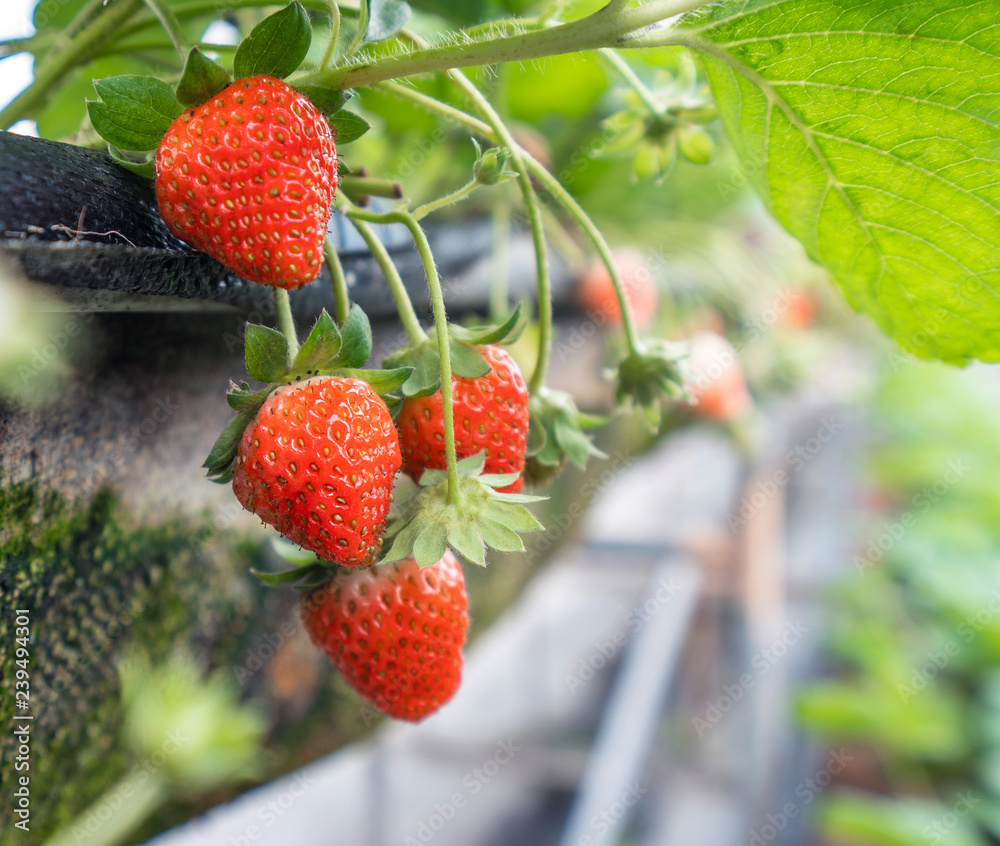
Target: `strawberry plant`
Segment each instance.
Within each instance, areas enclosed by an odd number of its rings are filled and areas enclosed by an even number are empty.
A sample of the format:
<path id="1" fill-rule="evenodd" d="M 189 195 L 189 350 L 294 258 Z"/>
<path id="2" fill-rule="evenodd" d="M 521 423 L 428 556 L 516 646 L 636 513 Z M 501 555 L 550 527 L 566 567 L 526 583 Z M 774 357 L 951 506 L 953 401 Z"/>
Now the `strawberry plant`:
<path id="1" fill-rule="evenodd" d="M 538 498 L 521 490 L 602 455 L 588 434 L 604 420 L 580 412 L 572 395 L 546 386 L 554 333 L 549 247 L 572 231 L 600 261 L 587 302 L 622 330 L 614 372 L 618 406 L 657 427 L 663 407 L 690 402 L 706 416 L 730 420 L 751 406 L 732 348 L 641 334 L 654 323 L 656 299 L 632 257 L 625 262 L 568 185 L 573 172 L 547 168 L 544 133 L 532 134 L 510 111 L 463 70 L 581 54 L 597 57 L 625 91 L 622 108 L 602 120 L 605 155 L 628 162 L 636 192 L 661 185 L 681 163 L 706 164 L 716 155 L 723 134 L 769 211 L 832 276 L 849 301 L 912 354 L 957 364 L 1000 359 L 997 254 L 999 183 L 991 174 L 1000 156 L 1000 33 L 990 2 L 855 0 L 614 0 L 586 2 L 444 4 L 427 0 L 296 0 L 271 13 L 260 0 L 233 0 L 222 17 L 242 35 L 235 45 L 204 41 L 221 17 L 214 3 L 191 0 L 71 0 L 37 7 L 35 36 L 2 44 L 6 55 L 25 50 L 35 55 L 35 80 L 0 113 L 0 127 L 31 117 L 42 133 L 105 150 L 117 164 L 151 179 L 160 211 L 172 234 L 246 280 L 274 288 L 277 327 L 249 325 L 246 332 L 247 383 L 233 384 L 227 399 L 235 414 L 205 462 L 212 479 L 232 486 L 238 501 L 304 551 L 289 554 L 296 567 L 260 578 L 335 597 L 303 607 L 314 639 L 359 691 L 386 704 L 378 686 L 406 667 L 390 611 L 437 590 L 442 630 L 420 645 L 427 662 L 386 712 L 410 720 L 429 714 L 455 692 L 467 617 L 454 553 L 485 566 L 488 550 L 521 551 L 522 534 L 542 528 L 527 506 Z M 499 285 L 492 296 L 493 322 L 469 327 L 449 321 L 441 280 L 422 221 L 457 204 L 475 200 L 501 210 L 516 201 L 532 237 L 536 288 L 532 362 L 524 374 L 502 346 L 516 341 L 528 320 Z M 352 301 L 347 276 L 326 236 L 331 214 L 339 215 L 365 239 L 392 296 L 408 342 L 372 366 L 369 320 Z M 445 124 L 476 145 L 471 172 L 418 203 L 410 185 L 427 194 L 427 175 L 417 163 L 405 179 L 379 166 L 378 138 L 409 120 L 414 127 Z M 389 223 L 408 231 L 426 277 L 434 324 L 425 328 L 375 227 Z M 287 290 L 331 283 L 336 314 L 322 313 L 301 345 Z M 542 76 L 536 113 L 580 93 L 571 85 L 547 97 Z M 394 480 L 400 467 L 418 483 L 390 509 Z M 580 113 L 597 111 L 582 93 Z M 631 213 L 626 202 L 602 216 Z"/>

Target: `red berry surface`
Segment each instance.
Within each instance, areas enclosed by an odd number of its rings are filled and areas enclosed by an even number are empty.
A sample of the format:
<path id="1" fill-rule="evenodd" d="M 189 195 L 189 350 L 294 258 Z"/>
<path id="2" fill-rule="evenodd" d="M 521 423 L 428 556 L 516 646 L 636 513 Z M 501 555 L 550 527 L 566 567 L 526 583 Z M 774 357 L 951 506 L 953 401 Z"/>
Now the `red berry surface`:
<path id="1" fill-rule="evenodd" d="M 462 459 L 482 452 L 486 453 L 484 473 L 521 473 L 524 467 L 529 421 L 527 386 L 518 366 L 504 348 L 490 345 L 478 348 L 492 369 L 485 375 L 474 379 L 453 377 L 454 420 L 457 458 Z M 425 469 L 446 469 L 442 392 L 438 391 L 430 396 L 406 399 L 397 417 L 404 471 L 417 481 Z M 521 477 L 501 491 L 518 492 L 524 484 Z"/>
<path id="2" fill-rule="evenodd" d="M 379 711 L 397 719 L 418 721 L 439 708 L 453 696 L 460 683 L 463 661 L 461 650 L 468 630 L 467 598 L 462 568 L 449 550 L 439 562 L 422 570 L 412 558 L 359 571 L 341 571 L 332 581 L 300 598 L 300 609 L 305 627 L 315 645 L 325 652 L 350 686 L 371 703 Z"/>
<path id="3" fill-rule="evenodd" d="M 159 145 L 155 161 L 155 186 L 160 212 L 173 235 L 217 259 L 230 270 L 249 280 L 287 289 L 297 288 L 318 276 L 323 258 L 323 245 L 337 181 L 337 160 L 332 130 L 324 117 L 308 99 L 277 79 L 261 75 L 236 81 L 204 104 L 187 110 L 172 123 Z"/>
<path id="4" fill-rule="evenodd" d="M 233 483 L 234 492 L 243 506 L 274 527 L 289 540 L 327 560 L 349 567 L 367 567 L 377 556 L 391 499 L 392 482 L 401 462 L 396 430 L 386 405 L 367 383 L 354 378 L 321 377 L 275 390 L 244 432 L 237 454 Z"/>

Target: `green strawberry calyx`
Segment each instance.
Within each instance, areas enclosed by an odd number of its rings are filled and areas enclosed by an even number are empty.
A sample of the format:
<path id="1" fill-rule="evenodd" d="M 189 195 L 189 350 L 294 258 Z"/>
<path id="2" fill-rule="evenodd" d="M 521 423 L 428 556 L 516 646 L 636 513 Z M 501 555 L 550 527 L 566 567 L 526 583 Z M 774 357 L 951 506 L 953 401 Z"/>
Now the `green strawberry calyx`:
<path id="1" fill-rule="evenodd" d="M 539 482 L 551 480 L 568 461 L 582 470 L 590 457 L 607 458 L 606 454 L 596 447 L 584 429 L 595 429 L 607 424 L 607 417 L 579 412 L 571 394 L 544 387 L 531 396 L 529 403 L 530 423 L 527 452 L 528 458 L 525 474 L 528 480 Z"/>
<path id="2" fill-rule="evenodd" d="M 408 367 L 389 369 L 361 369 L 370 357 L 372 348 L 371 328 L 367 317 L 360 307 L 354 304 L 346 321 L 339 328 L 325 310 L 321 312 L 309 335 L 295 356 L 291 358 L 287 339 L 281 332 L 261 325 L 247 324 L 245 341 L 247 374 L 253 379 L 266 385 L 256 390 L 245 382 L 231 385 L 227 397 L 230 407 L 237 413 L 218 438 L 204 463 L 212 480 L 222 484 L 232 481 L 237 451 L 244 432 L 272 392 L 280 387 L 318 377 L 356 378 L 365 381 L 385 400 L 409 378 L 412 370 Z"/>
<path id="3" fill-rule="evenodd" d="M 620 406 L 633 405 L 642 411 L 650 428 L 657 429 L 661 418 L 661 401 L 666 398 L 690 401 L 677 364 L 684 356 L 686 347 L 675 342 L 663 341 L 649 341 L 639 349 L 628 354 L 618 365 L 616 399 Z"/>
<path id="4" fill-rule="evenodd" d="M 500 492 L 497 488 L 503 488 L 517 479 L 517 474 L 482 474 L 486 454 L 480 453 L 457 462 L 459 481 L 457 496 L 450 497 L 446 470 L 426 470 L 420 478 L 418 491 L 402 506 L 402 513 L 386 528 L 385 539 L 390 546 L 380 561 L 391 562 L 403 559 L 412 554 L 419 566 L 428 567 L 439 561 L 449 547 L 474 564 L 485 566 L 486 548 L 509 552 L 524 551 L 524 545 L 519 533 L 541 530 L 542 526 L 523 504 L 539 501 L 545 497 Z"/>
<path id="5" fill-rule="evenodd" d="M 448 324 L 450 357 L 453 375 L 462 378 L 477 378 L 488 374 L 491 368 L 476 346 L 511 344 L 523 333 L 526 323 L 520 303 L 504 323 L 467 327 L 454 324 Z M 389 368 L 405 366 L 412 368 L 412 374 L 402 386 L 401 393 L 406 398 L 429 396 L 441 388 L 440 358 L 436 339 L 429 338 L 394 352 L 383 361 L 383 366 Z"/>

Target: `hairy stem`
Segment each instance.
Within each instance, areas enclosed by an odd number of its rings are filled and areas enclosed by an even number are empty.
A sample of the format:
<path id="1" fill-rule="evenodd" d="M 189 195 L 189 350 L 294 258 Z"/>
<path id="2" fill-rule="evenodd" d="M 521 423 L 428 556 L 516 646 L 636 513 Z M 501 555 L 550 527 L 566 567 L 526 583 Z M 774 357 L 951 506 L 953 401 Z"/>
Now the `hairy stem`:
<path id="1" fill-rule="evenodd" d="M 329 5 L 331 16 L 331 30 L 328 43 L 320 64 L 320 70 L 325 72 L 333 56 L 340 31 L 341 18 L 339 6 L 336 0 L 330 0 Z"/>
<path id="2" fill-rule="evenodd" d="M 275 304 L 278 326 L 287 341 L 290 361 L 294 361 L 299 349 L 299 345 L 290 304 L 290 298 L 287 290 L 275 287 L 274 292 Z"/>
<path id="3" fill-rule="evenodd" d="M 145 4 L 157 19 L 165 30 L 176 50 L 183 60 L 187 54 L 187 47 L 177 19 L 170 7 L 161 0 L 144 0 Z"/>
<path id="4" fill-rule="evenodd" d="M 455 443 L 452 375 L 447 317 L 441 283 L 429 243 L 423 230 L 412 214 L 401 210 L 384 213 L 375 213 L 353 208 L 348 213 L 354 219 L 380 223 L 402 223 L 410 230 L 423 265 L 428 284 L 434 316 L 440 366 L 443 420 L 448 483 L 447 502 L 454 504 L 459 501 L 460 494 Z"/>
<path id="5" fill-rule="evenodd" d="M 49 59 L 37 69 L 33 82 L 0 112 L 0 128 L 5 129 L 20 120 L 30 116 L 51 99 L 63 84 L 67 73 L 77 65 L 85 63 L 97 48 L 112 38 L 121 26 L 142 8 L 142 0 L 114 0 L 99 14 L 64 44 L 50 52 Z"/>
<path id="6" fill-rule="evenodd" d="M 365 241 L 382 271 L 394 300 L 402 324 L 411 343 L 415 346 L 426 341 L 428 337 L 421 326 L 403 282 L 389 254 L 384 245 L 374 232 L 368 222 L 373 220 L 380 223 L 393 222 L 383 219 L 384 215 L 367 213 L 353 205 L 343 194 L 339 194 L 342 201 L 342 209 Z"/>
<path id="7" fill-rule="evenodd" d="M 417 222 L 429 214 L 435 211 L 457 202 L 463 199 L 475 191 L 479 184 L 474 178 L 465 185 L 453 192 L 437 199 L 424 204 L 413 210 L 411 214 Z"/>
<path id="8" fill-rule="evenodd" d="M 646 107 L 655 115 L 661 115 L 664 110 L 662 104 L 658 103 L 653 93 L 638 76 L 632 68 L 618 52 L 606 48 L 599 51 L 601 56 L 623 79 L 635 92 Z"/>
<path id="9" fill-rule="evenodd" d="M 384 197 L 392 199 L 403 199 L 403 185 L 399 181 L 383 178 L 375 178 L 345 174 L 341 174 L 338 180 L 338 185 L 351 200 L 356 203 L 365 197 L 374 196 Z"/>
<path id="10" fill-rule="evenodd" d="M 337 324 L 341 327 L 346 321 L 350 312 L 350 301 L 346 278 L 339 255 L 328 237 L 324 242 L 325 257 L 330 271 L 335 307 Z"/>
<path id="11" fill-rule="evenodd" d="M 494 204 L 491 217 L 492 229 L 492 252 L 489 306 L 491 319 L 499 323 L 504 321 L 509 315 L 509 286 L 508 282 L 509 266 L 508 254 L 511 225 L 510 217 L 511 211 L 509 203 L 505 197 Z"/>
<path id="12" fill-rule="evenodd" d="M 622 313 L 623 325 L 629 352 L 639 354 L 644 348 L 638 335 L 620 276 L 614 263 L 610 248 L 601 232 L 572 196 L 542 164 L 523 148 L 516 145 L 511 148 L 520 154 L 528 170 L 554 199 L 578 225 L 588 237 L 611 276 Z M 452 121 L 482 138 L 498 143 L 500 139 L 488 124 L 452 106 L 444 104 L 413 89 L 397 83 L 382 83 L 378 87 L 383 90 Z"/>
<path id="13" fill-rule="evenodd" d="M 534 30 L 503 38 L 425 47 L 407 53 L 389 54 L 357 63 L 304 75 L 295 79 L 296 83 L 321 85 L 337 88 L 361 86 L 389 79 L 434 71 L 443 71 L 464 67 L 530 60 L 547 56 L 615 45 L 618 37 L 628 32 L 602 14 L 602 10 L 578 21 L 542 30 Z"/>

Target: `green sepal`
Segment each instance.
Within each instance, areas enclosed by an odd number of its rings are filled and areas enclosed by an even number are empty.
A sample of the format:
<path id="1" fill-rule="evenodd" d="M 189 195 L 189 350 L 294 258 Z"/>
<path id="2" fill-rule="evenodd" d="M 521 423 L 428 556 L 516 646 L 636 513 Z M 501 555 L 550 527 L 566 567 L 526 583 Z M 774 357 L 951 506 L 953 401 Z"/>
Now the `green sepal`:
<path id="1" fill-rule="evenodd" d="M 383 361 L 382 366 L 388 368 L 407 366 L 412 368 L 412 372 L 402 387 L 402 392 L 405 397 L 420 397 L 432 394 L 440 388 L 440 360 L 435 342 L 427 340 L 414 347 L 405 347 L 387 356 Z"/>
<path id="2" fill-rule="evenodd" d="M 342 341 L 342 346 L 338 362 L 339 366 L 350 368 L 357 368 L 363 366 L 368 360 L 371 354 L 373 341 L 369 319 L 365 313 L 358 305 L 353 304 L 348 316 L 340 330 Z"/>
<path id="3" fill-rule="evenodd" d="M 334 321 L 324 309 L 317 319 L 310 333 L 302 345 L 294 361 L 289 375 L 293 378 L 306 378 L 319 373 L 334 365 L 342 348 L 342 339 L 341 334 Z"/>
<path id="4" fill-rule="evenodd" d="M 682 348 L 678 345 L 663 341 L 647 342 L 643 349 L 629 354 L 619 364 L 617 371 L 618 384 L 616 391 L 616 402 L 622 406 L 633 405 L 641 411 L 650 429 L 658 428 L 660 421 L 661 402 L 666 398 L 686 400 L 690 399 L 684 387 L 682 377 L 678 368 L 678 362 L 682 356 Z"/>
<path id="5" fill-rule="evenodd" d="M 253 379 L 265 383 L 271 383 L 280 380 L 289 370 L 289 352 L 287 340 L 281 332 L 258 324 L 247 324 L 245 337 L 246 353 L 245 360 L 247 372 Z"/>
<path id="6" fill-rule="evenodd" d="M 206 102 L 233 82 L 228 72 L 219 64 L 206 56 L 196 45 L 189 50 L 181 77 L 176 87 L 176 99 L 185 107 L 197 106 Z"/>
<path id="7" fill-rule="evenodd" d="M 317 563 L 313 563 L 289 570 L 278 572 L 262 571 L 254 568 L 250 569 L 251 574 L 264 584 L 273 587 L 293 584 L 303 579 L 308 579 L 321 573 L 328 579 L 330 574 L 330 568 Z"/>
<path id="8" fill-rule="evenodd" d="M 170 85 L 154 77 L 134 75 L 124 75 L 96 81 L 93 86 L 101 100 L 86 102 L 93 128 L 108 142 L 120 150 L 139 152 L 155 150 L 172 123 L 183 111 L 183 106 L 178 102 Z"/>
<path id="9" fill-rule="evenodd" d="M 504 494 L 497 491 L 496 486 L 510 482 L 511 474 L 481 474 L 485 459 L 483 452 L 458 462 L 459 495 L 454 503 L 448 499 L 448 479 L 445 471 L 427 469 L 421 477 L 419 491 L 403 506 L 401 515 L 388 526 L 385 536 L 392 543 L 382 559 L 387 563 L 412 555 L 420 567 L 430 566 L 439 560 L 446 546 L 450 546 L 471 562 L 484 567 L 486 547 L 504 551 L 518 551 L 524 548 L 517 533 L 542 529 L 541 525 L 522 503 L 539 501 L 544 497 Z"/>
<path id="10" fill-rule="evenodd" d="M 449 340 L 450 356 L 452 372 L 455 376 L 462 378 L 478 378 L 491 372 L 491 367 L 480 352 L 470 344 L 450 336 Z"/>
<path id="11" fill-rule="evenodd" d="M 227 394 L 227 402 L 234 411 L 250 411 L 255 414 L 272 390 L 271 386 L 258 390 L 254 390 L 244 382 L 239 385 L 232 384 Z"/>
<path id="12" fill-rule="evenodd" d="M 345 109 L 341 109 L 329 118 L 328 121 L 335 134 L 334 136 L 338 147 L 356 140 L 363 136 L 370 129 L 370 125 L 366 120 L 356 113 Z"/>
<path id="13" fill-rule="evenodd" d="M 266 75 L 280 79 L 287 77 L 299 67 L 308 52 L 312 36 L 312 27 L 307 13 L 299 2 L 295 1 L 261 21 L 239 45 L 234 58 L 234 75 L 238 79 L 261 75 Z"/>
<path id="14" fill-rule="evenodd" d="M 533 462 L 549 468 L 560 468 L 567 460 L 583 470 L 590 457 L 606 458 L 605 454 L 598 449 L 584 432 L 583 428 L 594 428 L 608 421 L 595 415 L 585 415 L 578 411 L 572 396 L 564 392 L 543 388 L 531 397 L 529 404 L 530 419 L 527 454 Z"/>
<path id="15" fill-rule="evenodd" d="M 504 323 L 469 327 L 465 327 L 454 324 L 449 324 L 449 331 L 453 338 L 475 345 L 508 344 L 516 342 L 523 332 L 527 323 L 522 303 L 518 303 L 515 309 Z"/>
<path id="16" fill-rule="evenodd" d="M 379 396 L 391 394 L 402 386 L 410 376 L 411 369 L 407 367 L 389 369 L 371 369 L 337 368 L 336 376 L 347 378 L 354 378 L 367 382 Z"/>
<path id="17" fill-rule="evenodd" d="M 341 110 L 354 93 L 351 89 L 335 89 L 311 85 L 294 86 L 295 90 L 310 100 L 313 104 L 329 122 Z"/>
<path id="18" fill-rule="evenodd" d="M 213 446 L 203 465 L 208 470 L 209 476 L 219 477 L 231 472 L 240 442 L 247 427 L 253 419 L 256 412 L 243 411 L 236 414 L 232 420 L 226 426 Z"/>
<path id="19" fill-rule="evenodd" d="M 109 143 L 108 150 L 110 156 L 114 162 L 132 172 L 152 180 L 155 176 L 155 151 L 144 151 L 138 154 L 130 154 Z"/>
<path id="20" fill-rule="evenodd" d="M 271 535 L 270 540 L 270 545 L 272 549 L 282 560 L 296 568 L 314 564 L 327 565 L 317 557 L 315 553 L 305 549 L 279 535 Z"/>

